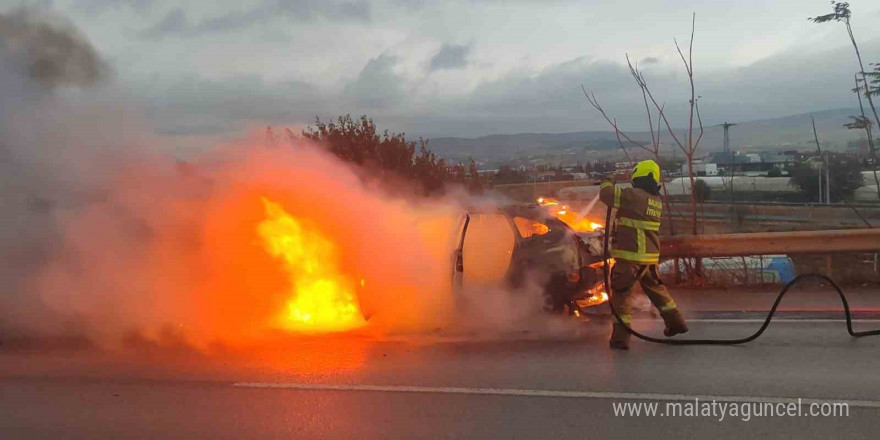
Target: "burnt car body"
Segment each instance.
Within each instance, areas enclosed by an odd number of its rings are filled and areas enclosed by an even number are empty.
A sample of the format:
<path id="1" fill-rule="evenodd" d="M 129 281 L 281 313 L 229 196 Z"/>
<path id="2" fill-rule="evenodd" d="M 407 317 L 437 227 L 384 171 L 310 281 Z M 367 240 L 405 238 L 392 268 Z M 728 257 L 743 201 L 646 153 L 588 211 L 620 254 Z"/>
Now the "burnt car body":
<path id="1" fill-rule="evenodd" d="M 601 291 L 602 281 L 601 230 L 590 232 L 577 232 L 542 207 L 534 204 L 506 206 L 498 210 L 469 212 L 463 220 L 459 244 L 454 256 L 454 267 L 453 282 L 459 292 L 468 287 L 469 268 L 476 271 L 475 265 L 484 265 L 487 259 L 498 259 L 497 267 L 493 269 L 496 282 L 510 288 L 517 289 L 529 283 L 537 284 L 542 288 L 546 309 L 560 313 L 580 314 L 584 308 L 601 304 L 607 297 Z M 499 242 L 505 242 L 504 249 L 481 254 L 482 248 L 493 247 Z M 481 237 L 491 235 L 488 239 Z"/>

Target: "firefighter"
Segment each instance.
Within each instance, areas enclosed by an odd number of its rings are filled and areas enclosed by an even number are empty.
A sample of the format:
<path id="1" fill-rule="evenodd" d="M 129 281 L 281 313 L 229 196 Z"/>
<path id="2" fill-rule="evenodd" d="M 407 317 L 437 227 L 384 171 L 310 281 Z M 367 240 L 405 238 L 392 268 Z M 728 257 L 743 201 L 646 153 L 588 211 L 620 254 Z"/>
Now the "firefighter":
<path id="1" fill-rule="evenodd" d="M 611 272 L 612 305 L 623 323 L 614 318 L 610 343 L 611 348 L 625 350 L 629 348 L 630 334 L 625 327 L 631 325 L 631 314 L 630 295 L 633 287 L 637 282 L 659 312 L 665 323 L 664 334 L 668 337 L 687 332 L 688 328 L 681 313 L 658 275 L 657 266 L 659 255 L 659 231 L 663 208 L 659 191 L 660 167 L 654 160 L 645 160 L 635 165 L 631 176 L 632 188 L 620 188 L 610 179 L 604 179 L 600 186 L 600 199 L 607 205 L 617 209 L 611 244 L 611 256 L 616 260 Z"/>

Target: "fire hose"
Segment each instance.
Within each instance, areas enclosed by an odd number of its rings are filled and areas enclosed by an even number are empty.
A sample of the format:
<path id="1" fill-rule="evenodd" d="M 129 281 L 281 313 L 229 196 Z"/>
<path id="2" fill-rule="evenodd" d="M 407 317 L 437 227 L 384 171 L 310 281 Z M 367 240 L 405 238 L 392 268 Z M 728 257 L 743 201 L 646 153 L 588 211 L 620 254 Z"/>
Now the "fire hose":
<path id="1" fill-rule="evenodd" d="M 761 327 L 753 334 L 744 338 L 730 339 L 664 339 L 652 337 L 635 331 L 632 327 L 624 322 L 614 307 L 613 302 L 614 293 L 610 281 L 609 258 L 609 243 L 612 207 L 607 207 L 603 245 L 603 282 L 606 290 L 609 294 L 609 307 L 614 318 L 632 335 L 645 341 L 662 344 L 675 345 L 736 345 L 743 344 L 753 341 L 762 335 L 769 326 L 775 314 L 782 299 L 789 290 L 803 280 L 811 278 L 826 281 L 835 289 L 843 305 L 848 333 L 853 337 L 860 337 L 880 335 L 880 329 L 857 332 L 853 330 L 851 313 L 848 301 L 841 287 L 831 277 L 817 273 L 807 273 L 799 275 L 784 285 L 776 298 Z"/>

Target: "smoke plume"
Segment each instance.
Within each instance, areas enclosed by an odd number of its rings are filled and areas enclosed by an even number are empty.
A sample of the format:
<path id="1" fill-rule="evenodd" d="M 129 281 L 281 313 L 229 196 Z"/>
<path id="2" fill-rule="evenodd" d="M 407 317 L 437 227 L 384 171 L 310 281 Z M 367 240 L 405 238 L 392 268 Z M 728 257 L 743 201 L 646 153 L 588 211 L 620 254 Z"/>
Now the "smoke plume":
<path id="1" fill-rule="evenodd" d="M 62 18 L 40 14 L 26 10 L 19 10 L 8 14 L 0 14 L 0 43 L 4 65 L 16 70 L 22 75 L 46 88 L 53 88 L 61 86 L 73 86 L 86 87 L 95 85 L 107 75 L 108 67 L 90 43 L 69 23 Z"/>
<path id="2" fill-rule="evenodd" d="M 50 322 L 54 317 L 34 297 L 31 283 L 35 274 L 42 268 L 60 236 L 52 213 L 60 204 L 71 203 L 76 197 L 80 185 L 76 185 L 77 166 L 70 161 L 81 150 L 92 150 L 93 143 L 76 138 L 76 134 L 84 134 L 89 128 L 66 115 L 78 114 L 81 122 L 92 109 L 82 108 L 82 113 L 71 113 L 55 97 L 55 90 L 64 87 L 89 87 L 97 85 L 107 74 L 108 68 L 95 50 L 71 25 L 61 18 L 22 10 L 0 15 L 0 210 L 3 214 L 0 220 L 0 306 L 5 312 L 0 320 L 0 326 L 21 328 L 31 324 L 30 318 L 38 316 Z"/>
<path id="3" fill-rule="evenodd" d="M 392 195 L 317 145 L 304 141 L 271 147 L 254 140 L 230 141 L 180 161 L 163 146 L 167 139 L 152 134 L 137 111 L 88 98 L 89 90 L 72 100 L 60 92 L 68 88 L 100 87 L 109 70 L 92 46 L 68 22 L 25 10 L 0 16 L 0 209 L 3 213 L 0 226 L 0 335 L 82 335 L 100 343 L 114 344 L 130 336 L 160 341 L 165 338 L 197 344 L 245 342 L 288 330 L 291 298 L 299 286 L 291 274 L 315 274 L 332 266 L 341 289 L 353 289 L 367 325 L 358 331 L 376 333 L 424 331 L 453 324 L 452 252 L 459 240 L 464 194 L 429 200 Z M 303 253 L 294 261 L 305 266 L 290 271 L 291 258 L 269 251 L 263 236 L 267 200 L 281 208 L 305 233 L 295 240 L 280 236 L 283 247 L 320 236 L 320 251 Z M 527 300 L 507 308 L 508 293 L 493 291 L 477 301 L 493 301 L 492 320 L 475 320 L 499 329 L 515 309 L 537 310 L 538 306 Z M 314 284 L 322 289 L 325 279 L 318 275 Z M 330 259 L 313 262 L 303 258 L 317 256 Z"/>

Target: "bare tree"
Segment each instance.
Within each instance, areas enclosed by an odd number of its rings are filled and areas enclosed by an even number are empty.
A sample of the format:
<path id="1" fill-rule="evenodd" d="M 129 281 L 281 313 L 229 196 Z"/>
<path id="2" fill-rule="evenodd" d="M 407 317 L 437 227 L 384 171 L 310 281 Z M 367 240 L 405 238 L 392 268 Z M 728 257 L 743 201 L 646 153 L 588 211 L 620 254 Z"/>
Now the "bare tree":
<path id="1" fill-rule="evenodd" d="M 693 47 L 695 28 L 695 13 L 692 17 L 692 27 L 688 53 L 687 57 L 675 39 L 675 45 L 684 65 L 688 75 L 690 88 L 689 111 L 687 138 L 683 141 L 676 134 L 669 121 L 664 110 L 665 106 L 660 104 L 653 94 L 643 74 L 627 55 L 627 64 L 631 74 L 642 92 L 651 138 L 651 146 L 635 140 L 620 129 L 616 121 L 609 117 L 598 101 L 594 93 L 588 93 L 582 85 L 585 96 L 590 103 L 604 118 L 612 127 L 619 136 L 624 138 L 632 144 L 650 153 L 658 161 L 660 157 L 659 153 L 661 125 L 661 120 L 677 147 L 684 153 L 687 163 L 689 181 L 691 189 L 691 221 L 693 234 L 698 235 L 697 202 L 697 197 L 694 190 L 695 178 L 693 167 L 694 157 L 704 133 L 694 82 L 693 57 Z M 652 111 L 652 107 L 657 113 L 657 127 L 655 133 Z M 664 195 L 668 201 L 668 192 L 663 184 Z M 699 134 L 695 135 L 696 123 L 699 128 Z"/>
<path id="2" fill-rule="evenodd" d="M 704 130 L 698 103 L 699 96 L 695 93 L 693 62 L 693 47 L 695 28 L 695 13 L 692 17 L 692 28 L 689 45 L 688 55 L 686 58 L 676 39 L 675 45 L 688 75 L 690 90 L 688 128 L 686 143 L 681 140 L 675 133 L 663 109 L 656 99 L 644 80 L 644 76 L 636 69 L 636 74 L 640 77 L 645 94 L 657 110 L 672 139 L 685 155 L 688 171 L 689 182 L 691 190 L 692 226 L 692 235 L 698 235 L 697 200 L 694 189 L 695 177 L 693 166 L 694 157 L 704 134 Z M 695 116 L 699 129 L 699 133 L 695 138 Z"/>
<path id="3" fill-rule="evenodd" d="M 628 54 L 627 59 L 631 73 L 642 91 L 645 108 L 649 126 L 649 133 L 651 137 L 651 144 L 648 145 L 631 137 L 618 126 L 617 120 L 609 117 L 595 95 L 587 92 L 583 85 L 581 85 L 582 90 L 586 98 L 590 103 L 604 118 L 614 130 L 617 138 L 618 144 L 628 161 L 632 163 L 633 160 L 626 148 L 621 138 L 625 138 L 629 143 L 649 153 L 658 163 L 661 161 L 660 154 L 660 115 L 663 111 L 663 107 L 660 108 L 657 121 L 657 129 L 655 133 L 652 113 L 648 104 L 647 95 L 644 81 L 637 69 L 630 64 Z M 664 196 L 664 203 L 667 212 L 672 212 L 667 189 L 666 184 L 659 175 L 658 177 Z M 674 223 L 669 222 L 671 235 L 675 235 Z"/>
<path id="4" fill-rule="evenodd" d="M 634 140 L 628 135 L 620 129 L 615 118 L 613 119 L 609 117 L 600 104 L 594 94 L 589 94 L 583 85 L 581 85 L 582 90 L 586 98 L 594 108 L 596 108 L 607 122 L 614 128 L 618 143 L 628 162 L 633 163 L 633 160 L 623 143 L 621 137 L 625 138 L 630 143 L 644 149 L 649 152 L 653 151 L 640 142 Z"/>
<path id="5" fill-rule="evenodd" d="M 284 129 L 288 142 L 293 146 L 298 139 L 298 136 L 293 133 L 290 129 L 291 128 L 286 128 Z"/>
<path id="6" fill-rule="evenodd" d="M 869 149 L 872 157 L 873 165 L 872 169 L 877 191 L 878 198 L 880 198 L 880 179 L 878 179 L 877 169 L 878 163 L 872 132 L 872 123 L 870 119 L 866 117 L 863 103 L 861 95 L 861 87 L 859 83 L 859 78 L 857 73 L 855 76 L 855 87 L 853 90 L 858 97 L 860 108 L 860 116 L 851 117 L 854 121 L 843 125 L 849 129 L 865 129 L 867 137 Z M 865 82 L 866 94 L 871 94 L 868 83 Z"/>
<path id="7" fill-rule="evenodd" d="M 265 141 L 265 146 L 270 147 L 270 148 L 275 146 L 276 142 L 275 136 L 273 130 L 271 126 L 267 126 L 265 132 L 264 143 Z"/>
<path id="8" fill-rule="evenodd" d="M 854 48 L 859 65 L 859 72 L 865 85 L 865 95 L 878 127 L 880 127 L 880 117 L 878 114 L 872 98 L 873 93 L 870 91 L 868 76 L 874 76 L 874 74 L 866 72 L 859 48 L 853 34 L 851 23 L 851 11 L 847 2 L 839 2 L 831 0 L 831 3 L 833 11 L 829 14 L 808 18 L 808 20 L 818 23 L 835 22 L 843 22 L 846 27 L 847 33 Z"/>
<path id="9" fill-rule="evenodd" d="M 689 102 L 689 123 L 687 135 L 687 143 L 686 147 L 676 136 L 665 114 L 661 114 L 670 134 L 686 157 L 688 167 L 691 190 L 692 212 L 692 231 L 693 235 L 698 235 L 697 213 L 696 215 L 697 201 L 696 192 L 694 191 L 695 179 L 693 168 L 693 159 L 704 133 L 702 120 L 699 112 L 698 97 L 695 92 L 693 62 L 693 47 L 695 28 L 695 12 L 692 17 L 692 30 L 689 44 L 688 57 L 686 59 L 676 39 L 675 42 L 676 48 L 682 60 L 688 75 L 691 95 Z M 695 113 L 698 122 L 700 131 L 698 137 L 694 140 L 694 119 Z M 657 108 L 661 108 L 649 93 L 649 95 Z"/>

